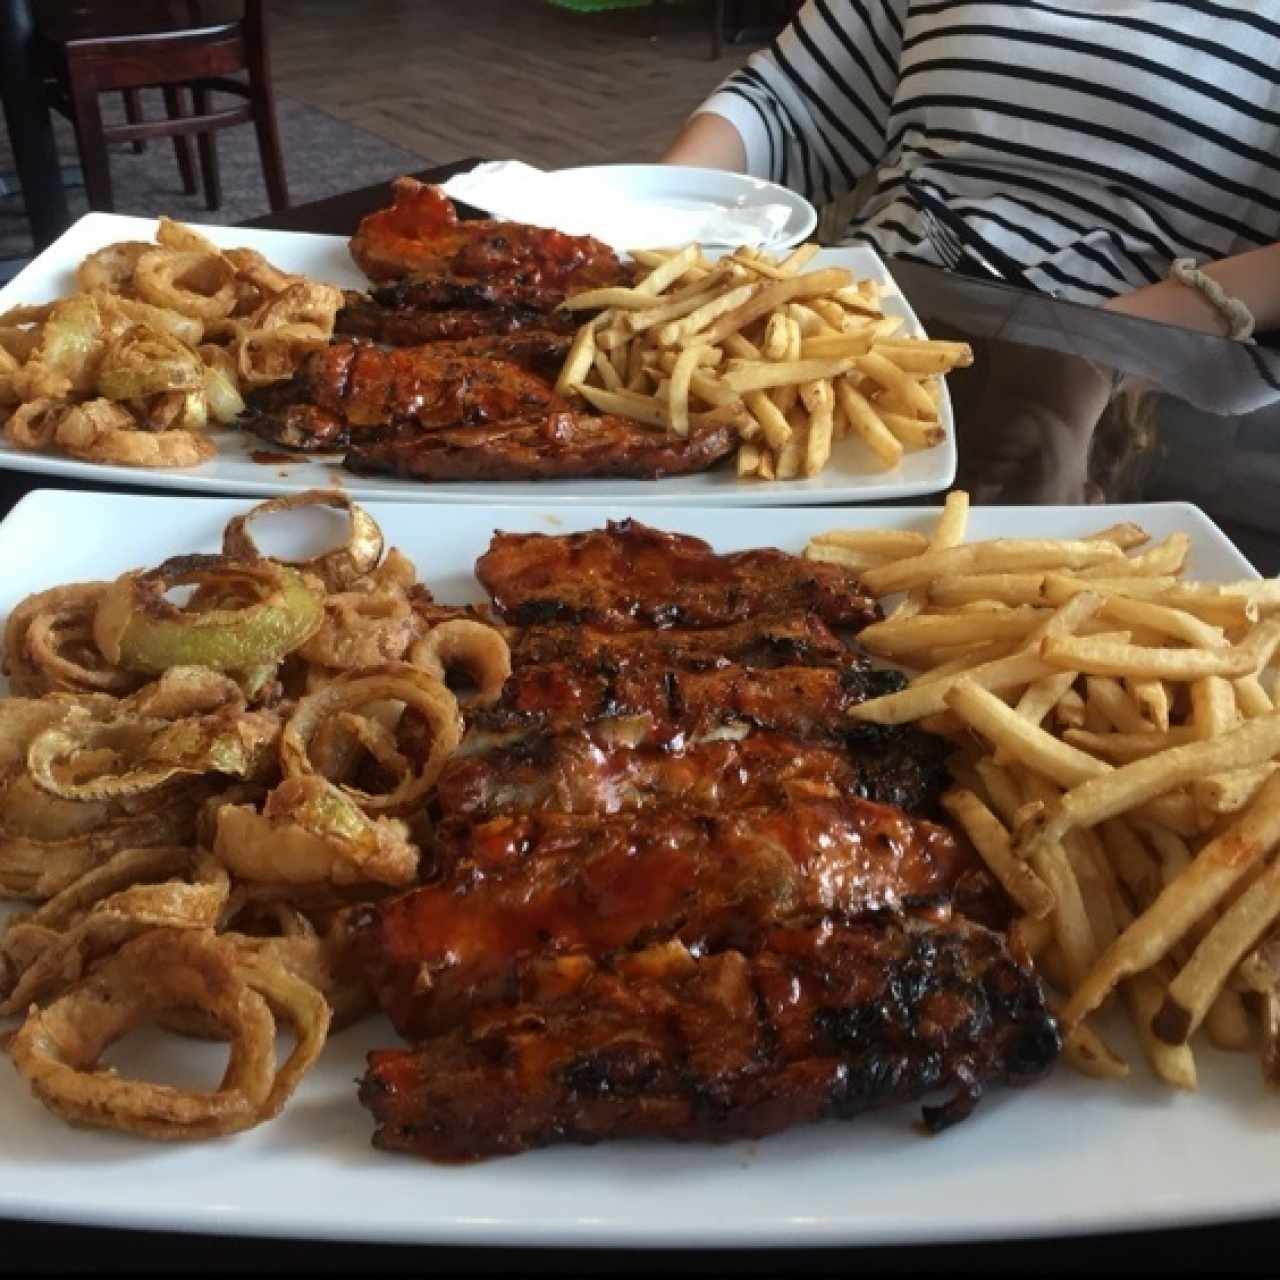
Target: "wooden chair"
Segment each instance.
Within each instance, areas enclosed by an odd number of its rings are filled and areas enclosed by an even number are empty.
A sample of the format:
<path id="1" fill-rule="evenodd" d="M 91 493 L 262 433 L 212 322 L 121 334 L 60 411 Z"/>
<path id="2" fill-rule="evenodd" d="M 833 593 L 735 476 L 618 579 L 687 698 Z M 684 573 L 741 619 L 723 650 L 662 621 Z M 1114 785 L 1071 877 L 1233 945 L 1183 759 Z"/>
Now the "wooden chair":
<path id="1" fill-rule="evenodd" d="M 197 190 L 189 138 L 196 136 L 207 205 L 213 211 L 222 205 L 215 131 L 250 121 L 254 123 L 271 210 L 287 209 L 289 200 L 275 113 L 262 0 L 245 0 L 242 6 L 202 0 L 113 3 L 109 0 L 81 0 L 75 3 L 47 3 L 37 7 L 36 57 L 49 86 L 51 104 L 73 121 L 90 208 L 108 211 L 114 208 L 107 148 L 118 141 L 138 144 L 151 137 L 172 137 L 185 192 Z M 100 113 L 99 94 L 120 90 L 125 95 L 126 124 L 106 126 Z M 162 87 L 167 119 L 143 121 L 139 88 Z M 245 99 L 244 104 L 213 111 L 208 97 L 215 91 Z M 247 72 L 245 81 L 229 78 Z"/>

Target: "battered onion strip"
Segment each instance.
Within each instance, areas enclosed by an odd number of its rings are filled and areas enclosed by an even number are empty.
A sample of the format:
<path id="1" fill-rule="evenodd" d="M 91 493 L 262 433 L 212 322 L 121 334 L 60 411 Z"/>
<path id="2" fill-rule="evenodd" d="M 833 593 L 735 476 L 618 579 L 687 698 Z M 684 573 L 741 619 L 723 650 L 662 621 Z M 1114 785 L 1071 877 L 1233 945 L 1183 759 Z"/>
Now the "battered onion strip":
<path id="1" fill-rule="evenodd" d="M 340 490 L 309 490 L 304 492 L 275 498 L 258 504 L 242 515 L 233 517 L 224 528 L 223 553 L 233 560 L 250 561 L 264 558 L 249 531 L 250 524 L 263 515 L 315 506 L 323 506 L 347 512 L 349 527 L 347 541 L 343 546 L 304 561 L 281 561 L 298 569 L 315 574 L 330 592 L 345 591 L 377 567 L 383 553 L 384 541 L 380 528 L 370 515 Z"/>
<path id="2" fill-rule="evenodd" d="M 319 628 L 297 651 L 302 658 L 330 669 L 342 670 L 374 666 L 403 658 L 413 640 L 417 627 L 416 617 L 404 593 L 397 588 L 370 592 L 355 590 L 329 595 L 324 604 L 324 618 Z"/>
<path id="3" fill-rule="evenodd" d="M 416 878 L 419 856 L 405 824 L 395 818 L 369 818 L 343 791 L 323 778 L 312 775 L 287 778 L 270 793 L 261 814 L 251 805 L 222 805 L 217 811 L 214 853 L 240 881 L 262 886 L 277 886 L 283 893 L 296 886 L 407 885 Z"/>
<path id="4" fill-rule="evenodd" d="M 97 601 L 96 597 L 84 601 L 41 610 L 31 618 L 24 640 L 25 657 L 41 674 L 46 691 L 126 693 L 138 686 L 138 675 L 109 665 L 93 643 L 92 624 Z"/>
<path id="5" fill-rule="evenodd" d="M 187 1140 L 241 1132 L 266 1118 L 265 1108 L 278 1106 L 275 1064 L 275 1022 L 268 1003 L 237 970 L 236 951 L 219 944 L 214 934 L 157 928 L 126 944 L 86 980 L 42 1010 L 33 1010 L 12 1040 L 13 1065 L 45 1106 L 71 1123 L 123 1131 L 160 1140 Z M 195 1008 L 218 1023 L 230 1039 L 229 1061 L 218 1090 L 205 1091 L 125 1079 L 96 1068 L 104 1050 L 164 1010 Z M 260 986 L 277 986 L 255 973 L 252 980 Z"/>
<path id="6" fill-rule="evenodd" d="M 34 618 L 47 611 L 94 607 L 109 584 L 105 582 L 86 582 L 66 585 L 29 595 L 19 602 L 6 619 L 3 636 L 3 672 L 8 677 L 11 693 L 23 695 L 48 692 L 44 675 L 28 654 L 26 643 L 27 632 Z"/>
<path id="7" fill-rule="evenodd" d="M 327 717 L 389 699 L 398 700 L 421 716 L 429 730 L 430 744 L 425 757 L 415 774 L 382 795 L 373 795 L 349 785 L 341 788 L 370 814 L 405 815 L 421 805 L 461 738 L 462 724 L 455 697 L 442 682 L 407 663 L 389 663 L 368 671 L 338 677 L 326 686 L 300 700 L 281 737 L 281 762 L 287 777 L 314 775 L 317 771 L 309 755 L 309 744 Z"/>
<path id="8" fill-rule="evenodd" d="M 370 990 L 361 978 L 345 972 L 341 956 L 341 947 L 333 933 L 322 938 L 313 931 L 309 934 L 283 934 L 277 937 L 256 937 L 230 932 L 221 935 L 222 939 L 243 953 L 266 958 L 317 990 L 325 999 L 331 1012 L 330 1031 L 337 1031 L 353 1024 L 374 1011 L 377 1005 Z"/>
<path id="9" fill-rule="evenodd" d="M 0 1015 L 20 1012 L 33 1001 L 45 1001 L 61 993 L 83 976 L 91 965 L 143 932 L 154 928 L 213 929 L 225 908 L 230 886 L 226 869 L 206 854 L 193 861 L 189 849 L 170 846 L 151 849 L 123 851 L 67 888 L 26 919 L 15 920 L 0 939 Z M 170 878 L 186 873 L 190 881 Z"/>
<path id="10" fill-rule="evenodd" d="M 282 659 L 315 631 L 322 618 L 322 591 L 316 579 L 273 561 L 237 562 L 223 556 L 197 555 L 172 558 L 149 572 L 126 573 L 109 586 L 99 602 L 94 624 L 95 641 L 105 656 L 129 669 L 158 673 L 177 665 L 204 665 L 223 671 L 243 671 Z M 245 606 L 196 612 L 179 608 L 164 598 L 173 587 L 222 581 L 258 598 Z"/>
<path id="11" fill-rule="evenodd" d="M 331 1020 L 330 1006 L 320 991 L 310 983 L 297 976 L 268 951 L 233 948 L 237 972 L 251 989 L 265 999 L 274 1014 L 285 1019 L 295 1032 L 295 1045 L 287 1060 L 276 1069 L 269 1094 L 259 1109 L 258 1122 L 276 1117 L 324 1048 Z"/>
<path id="12" fill-rule="evenodd" d="M 135 266 L 133 283 L 143 300 L 203 320 L 215 320 L 228 316 L 235 306 L 234 268 L 217 252 L 179 251 L 163 248 L 154 248 L 149 252 L 140 255 Z"/>
<path id="13" fill-rule="evenodd" d="M 168 803 L 157 811 L 115 821 L 106 826 L 66 840 L 45 841 L 23 836 L 0 835 L 0 897 L 45 900 L 56 894 L 121 850 L 181 842 L 190 838 L 194 827 L 194 806 L 187 801 Z"/>
<path id="14" fill-rule="evenodd" d="M 415 644 L 410 652 L 409 661 L 444 683 L 450 670 L 461 666 L 474 685 L 474 689 L 458 695 L 458 701 L 464 705 L 491 705 L 497 701 L 511 672 L 510 648 L 502 635 L 492 627 L 467 619 L 456 619 L 441 623 Z"/>
<path id="15" fill-rule="evenodd" d="M 142 431 L 128 409 L 101 398 L 67 408 L 57 422 L 53 441 L 69 455 L 90 461 L 123 466 L 184 468 L 197 466 L 216 455 L 216 445 L 205 436 L 185 429 Z"/>
<path id="16" fill-rule="evenodd" d="M 38 735 L 28 748 L 26 764 L 34 783 L 52 794 L 71 799 L 99 800 L 151 791 L 179 775 L 217 773 L 245 779 L 259 775 L 267 764 L 279 730 L 279 718 L 268 712 L 241 712 L 231 709 L 174 721 L 139 717 L 59 725 Z"/>

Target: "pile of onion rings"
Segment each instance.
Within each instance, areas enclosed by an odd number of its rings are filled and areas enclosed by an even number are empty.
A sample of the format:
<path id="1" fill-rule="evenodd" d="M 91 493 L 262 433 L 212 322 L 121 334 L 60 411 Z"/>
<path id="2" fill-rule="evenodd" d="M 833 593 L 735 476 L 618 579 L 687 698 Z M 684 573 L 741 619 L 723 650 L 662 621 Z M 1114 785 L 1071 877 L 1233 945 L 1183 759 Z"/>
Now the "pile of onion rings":
<path id="1" fill-rule="evenodd" d="M 330 1028 L 352 1024 L 373 1007 L 345 944 L 348 909 L 415 884 L 425 864 L 419 843 L 434 782 L 463 735 L 463 716 L 448 678 L 465 677 L 468 706 L 495 701 L 511 668 L 505 634 L 477 611 L 437 604 L 369 515 L 338 491 L 315 491 L 262 503 L 227 524 L 220 554 L 184 555 L 101 582 L 58 585 L 22 600 L 4 623 L 2 660 L 12 696 L 0 699 L 0 896 L 30 903 L 0 931 L 0 1017 L 26 1017 L 9 1040 L 13 1062 L 38 1099 L 69 1122 L 171 1141 L 235 1133 L 275 1116 L 319 1053 Z M 108 1046 L 147 1021 L 173 1032 L 228 1040 L 231 1058 L 219 1089 L 204 1092 L 121 1078 L 97 1067 Z M 342 545 L 310 560 L 290 562 L 265 555 L 248 530 L 255 519 L 284 519 L 299 506 L 334 512 L 348 524 Z M 276 1019 L 292 1027 L 296 1044 L 283 1064 L 275 1060 Z M 128 262 L 103 258 L 101 270 L 123 271 Z M 168 594 L 177 587 L 193 589 L 181 605 Z"/>
<path id="2" fill-rule="evenodd" d="M 77 293 L 40 305 L 15 307 L 0 315 L 0 433 L 19 450 L 57 450 L 83 460 L 127 466 L 185 468 L 202 464 L 217 453 L 207 430 L 231 424 L 244 408 L 244 390 L 290 377 L 307 353 L 328 344 L 343 296 L 339 289 L 280 271 L 251 249 L 222 250 L 190 227 L 162 217 L 153 243 L 125 242 L 108 245 L 85 258 L 76 272 Z"/>

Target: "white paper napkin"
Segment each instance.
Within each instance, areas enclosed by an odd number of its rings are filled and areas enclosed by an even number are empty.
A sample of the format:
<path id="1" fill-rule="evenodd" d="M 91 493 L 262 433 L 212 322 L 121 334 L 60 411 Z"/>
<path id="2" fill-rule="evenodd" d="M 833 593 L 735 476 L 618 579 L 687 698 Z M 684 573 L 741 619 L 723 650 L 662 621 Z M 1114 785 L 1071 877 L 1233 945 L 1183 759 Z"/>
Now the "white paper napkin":
<path id="1" fill-rule="evenodd" d="M 443 183 L 446 194 L 500 218 L 556 229 L 569 234 L 594 236 L 620 252 L 697 242 L 706 245 L 767 247 L 781 237 L 791 212 L 786 205 L 773 203 L 746 207 L 694 201 L 672 202 L 639 198 L 584 175 L 547 173 L 517 161 L 486 162 Z"/>

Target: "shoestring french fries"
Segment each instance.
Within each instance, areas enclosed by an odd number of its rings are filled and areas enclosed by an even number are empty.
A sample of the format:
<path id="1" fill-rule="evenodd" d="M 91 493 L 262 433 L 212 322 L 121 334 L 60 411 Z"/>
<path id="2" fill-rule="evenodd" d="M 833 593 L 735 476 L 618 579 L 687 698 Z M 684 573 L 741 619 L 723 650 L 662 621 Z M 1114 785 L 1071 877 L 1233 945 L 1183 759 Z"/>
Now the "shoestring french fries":
<path id="1" fill-rule="evenodd" d="M 952 739 L 952 786 L 941 802 L 1021 913 L 1010 931 L 1045 979 L 1067 1038 L 1067 1059 L 1090 1076 L 1117 1080 L 1130 1071 L 1094 1018 L 1115 996 L 1135 1027 L 1138 1045 L 1154 1073 L 1173 1088 L 1196 1089 L 1202 1045 L 1258 1054 L 1265 1083 L 1280 1088 L 1280 717 L 1274 672 L 1280 661 L 1280 582 L 1199 583 L 1186 575 L 1191 539 L 1179 533 L 1157 542 L 1128 522 L 1075 539 L 1013 538 L 967 541 L 968 495 L 950 493 L 933 532 L 835 528 L 810 540 L 807 557 L 851 567 L 885 606 L 886 617 L 859 633 L 866 650 L 910 673 L 905 689 L 864 703 L 850 714 L 871 724 L 916 724 Z"/>
<path id="2" fill-rule="evenodd" d="M 635 253 L 639 277 L 633 286 L 603 288 L 573 295 L 562 304 L 567 311 L 596 311 L 577 331 L 556 385 L 560 394 L 580 396 L 601 412 L 620 415 L 682 437 L 694 428 L 727 423 L 738 430 L 737 475 L 744 479 L 802 479 L 821 473 L 839 442 L 853 437 L 865 443 L 873 466 L 890 471 L 911 451 L 935 447 L 945 438 L 938 415 L 939 377 L 972 363 L 972 351 L 966 343 L 925 340 L 900 333 L 902 318 L 882 312 L 880 284 L 838 268 L 806 269 L 818 246 L 805 244 L 781 259 L 745 247 L 713 263 L 693 244 L 677 251 Z"/>

